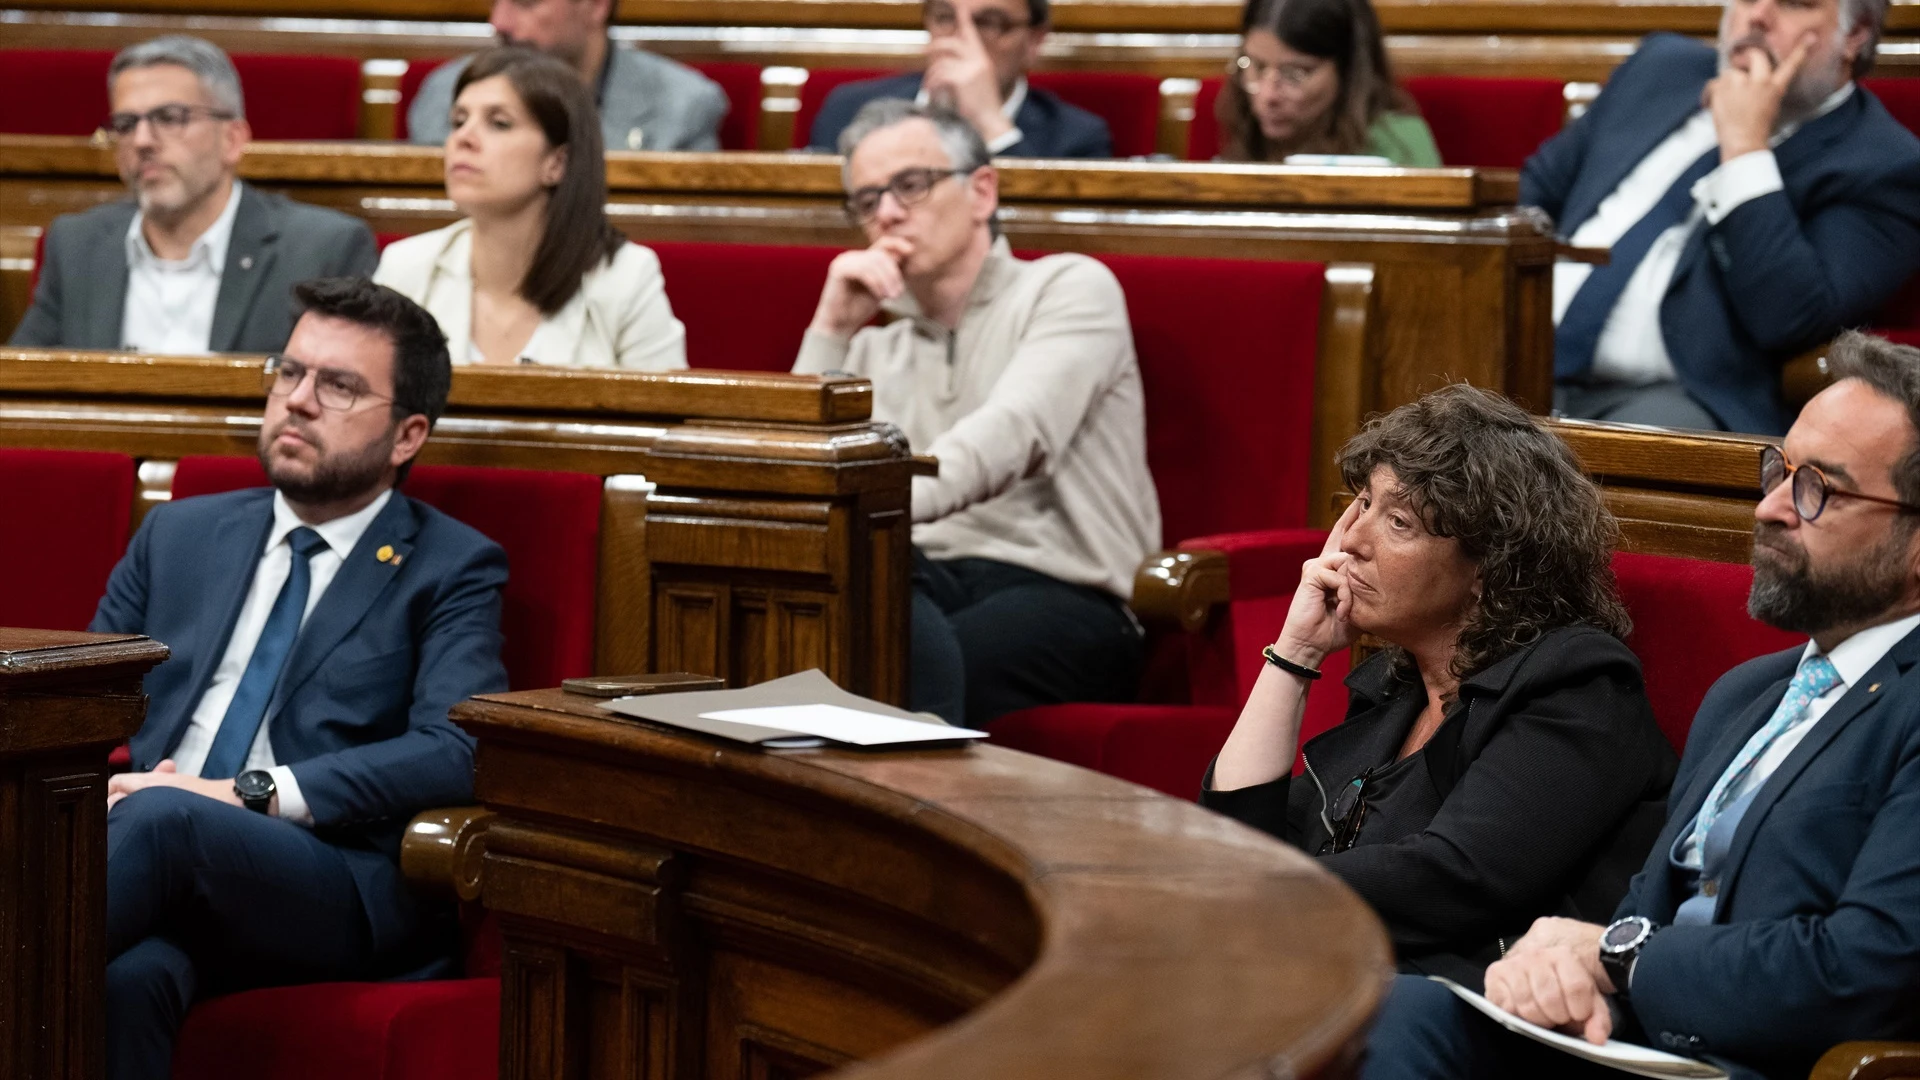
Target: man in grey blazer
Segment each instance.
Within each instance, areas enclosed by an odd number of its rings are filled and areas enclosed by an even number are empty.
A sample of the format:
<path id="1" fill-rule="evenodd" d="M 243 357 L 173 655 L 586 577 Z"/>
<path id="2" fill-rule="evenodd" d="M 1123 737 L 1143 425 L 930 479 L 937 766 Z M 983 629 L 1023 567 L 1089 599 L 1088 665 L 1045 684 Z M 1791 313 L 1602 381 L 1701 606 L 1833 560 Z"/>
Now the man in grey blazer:
<path id="1" fill-rule="evenodd" d="M 315 277 L 370 274 L 378 259 L 373 237 L 363 221 L 256 191 L 236 179 L 249 134 L 239 82 L 230 60 L 218 47 L 197 38 L 170 35 L 130 47 L 114 58 L 108 77 L 113 112 L 108 121 L 118 166 L 133 198 L 56 219 L 47 230 L 44 261 L 32 305 L 10 340 L 13 345 L 145 351 L 157 353 L 272 352 L 284 347 L 293 326 L 292 285 Z"/>
<path id="2" fill-rule="evenodd" d="M 502 45 L 519 45 L 551 54 L 573 66 L 596 95 L 606 150 L 718 151 L 718 131 L 729 105 L 721 87 L 690 67 L 639 49 L 615 48 L 607 33 L 617 0 L 493 0 L 490 21 Z M 472 56 L 445 63 L 426 77 L 408 111 L 408 137 L 414 143 L 439 145 L 447 138 L 455 84 Z"/>

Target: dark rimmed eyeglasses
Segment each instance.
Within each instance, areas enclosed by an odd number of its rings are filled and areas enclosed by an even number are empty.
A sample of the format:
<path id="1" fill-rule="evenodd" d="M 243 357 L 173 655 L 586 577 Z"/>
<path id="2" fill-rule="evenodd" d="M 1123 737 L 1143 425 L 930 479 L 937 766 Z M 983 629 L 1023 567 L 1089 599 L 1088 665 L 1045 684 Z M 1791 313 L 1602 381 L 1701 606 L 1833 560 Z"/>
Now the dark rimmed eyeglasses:
<path id="1" fill-rule="evenodd" d="M 906 168 L 890 177 L 886 184 L 863 187 L 851 191 L 845 201 L 846 212 L 856 224 L 865 224 L 877 214 L 883 197 L 890 193 L 902 207 L 911 207 L 926 201 L 936 184 L 947 178 L 966 174 L 968 170 L 925 168 Z"/>
<path id="2" fill-rule="evenodd" d="M 262 373 L 263 387 L 269 396 L 284 396 L 292 394 L 311 372 L 314 378 L 314 395 L 322 408 L 335 411 L 351 411 L 364 399 L 392 403 L 391 397 L 373 393 L 357 375 L 334 369 L 313 367 L 290 357 L 276 354 L 268 357 Z"/>
<path id="3" fill-rule="evenodd" d="M 995 41 L 1018 29 L 1023 29 L 1032 25 L 1030 21 L 1017 19 L 999 11 L 990 9 L 973 13 L 971 22 L 983 42 Z M 960 13 L 949 4 L 928 4 L 923 11 L 923 23 L 930 33 L 941 36 L 957 33 Z"/>
<path id="4" fill-rule="evenodd" d="M 1818 518 L 1832 497 L 1849 498 L 1893 507 L 1903 512 L 1920 513 L 1920 507 L 1894 499 L 1870 495 L 1837 487 L 1818 467 L 1806 464 L 1796 465 L 1789 462 L 1780 447 L 1769 445 L 1762 448 L 1760 456 L 1760 484 L 1763 495 L 1769 494 L 1784 481 L 1791 479 L 1791 495 L 1794 508 L 1802 520 L 1810 522 Z"/>
<path id="5" fill-rule="evenodd" d="M 100 130 L 115 138 L 125 138 L 133 135 L 143 120 L 149 124 L 156 136 L 170 137 L 180 135 L 195 118 L 205 118 L 217 120 L 230 120 L 236 118 L 233 112 L 209 107 L 183 104 L 165 104 L 142 113 L 130 112 L 113 113 Z"/>

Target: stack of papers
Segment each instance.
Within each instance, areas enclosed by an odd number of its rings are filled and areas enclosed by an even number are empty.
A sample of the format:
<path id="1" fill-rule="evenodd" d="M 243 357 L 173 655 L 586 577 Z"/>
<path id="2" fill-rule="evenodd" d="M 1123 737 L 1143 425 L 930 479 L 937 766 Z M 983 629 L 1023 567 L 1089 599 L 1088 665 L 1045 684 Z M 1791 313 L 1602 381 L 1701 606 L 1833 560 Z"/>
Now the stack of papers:
<path id="1" fill-rule="evenodd" d="M 987 737 L 987 732 L 950 726 L 923 714 L 912 713 L 845 692 L 817 669 L 739 689 L 625 697 L 607 702 L 603 707 L 620 714 L 761 747 L 783 749 L 836 745 L 865 748 L 908 747 L 920 748 L 960 743 Z"/>
<path id="2" fill-rule="evenodd" d="M 1602 1046 L 1533 1024 L 1500 1009 L 1483 996 L 1442 977 L 1427 976 L 1447 987 L 1473 1007 L 1510 1030 L 1588 1061 L 1640 1076 L 1678 1080 L 1726 1080 L 1728 1074 L 1720 1068 L 1699 1060 L 1675 1055 L 1636 1044 L 1610 1040 Z"/>

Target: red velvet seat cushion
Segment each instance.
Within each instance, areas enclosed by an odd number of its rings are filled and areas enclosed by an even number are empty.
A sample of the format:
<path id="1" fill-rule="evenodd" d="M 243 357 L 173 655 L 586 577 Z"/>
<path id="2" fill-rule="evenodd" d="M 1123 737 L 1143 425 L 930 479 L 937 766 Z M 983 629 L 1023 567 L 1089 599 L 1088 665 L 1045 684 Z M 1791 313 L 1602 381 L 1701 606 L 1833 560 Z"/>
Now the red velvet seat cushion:
<path id="1" fill-rule="evenodd" d="M 832 90 L 843 84 L 894 75 L 901 72 L 880 69 L 856 68 L 852 69 L 824 69 L 810 70 L 800 92 L 799 103 L 795 116 L 792 143 L 792 148 L 806 148 L 809 144 L 813 123 L 822 105 Z"/>
<path id="2" fill-rule="evenodd" d="M 687 242 L 660 242 L 647 245 L 659 256 L 672 311 L 686 325 L 688 361 L 691 367 L 741 371 L 790 372 L 825 283 L 828 265 L 844 248 Z M 743 316 L 742 297 L 752 297 L 751 317 Z"/>
<path id="3" fill-rule="evenodd" d="M 241 81 L 249 120 L 255 139 L 272 140 L 354 139 L 358 134 L 361 91 L 360 61 L 348 57 L 242 54 L 231 57 Z M 51 135 L 89 135 L 106 121 L 110 108 L 106 79 L 113 52 L 87 50 L 11 50 L 0 54 L 0 132 Z"/>
<path id="4" fill-rule="evenodd" d="M 1066 704 L 1022 710 L 994 721 L 991 738 L 995 744 L 1086 767 L 1189 800 L 1197 798 L 1204 770 L 1231 730 L 1239 710 L 1219 706 Z"/>
<path id="5" fill-rule="evenodd" d="M 127 547 L 136 476 L 134 459 L 126 455 L 85 451 L 0 449 L 0 564 L 11 568 L 6 583 L 0 586 L 0 626 L 84 631 L 105 591 L 108 578 Z"/>
<path id="6" fill-rule="evenodd" d="M 1683 748 L 1693 718 L 1709 687 L 1730 669 L 1749 659 L 1805 643 L 1806 638 L 1764 625 L 1747 615 L 1746 602 L 1752 579 L 1750 565 L 1619 552 L 1613 561 L 1620 592 L 1635 625 L 1628 643 L 1642 662 L 1647 692 L 1659 724 L 1677 749 Z"/>
<path id="7" fill-rule="evenodd" d="M 414 468 L 402 490 L 486 534 L 507 552 L 510 577 L 503 596 L 504 659 L 515 690 L 557 686 L 560 680 L 592 673 L 594 661 L 601 478 L 587 474 L 425 465 Z M 267 484 L 257 460 L 237 457 L 190 456 L 180 460 L 173 482 L 173 496 L 178 498 Z"/>
<path id="8" fill-rule="evenodd" d="M 1910 131 L 1920 137 L 1920 78 L 1910 77 L 1876 77 L 1862 80 L 1862 85 L 1874 94 L 1897 120 Z"/>
<path id="9" fill-rule="evenodd" d="M 1160 105 L 1159 78 L 1146 74 L 1108 72 L 1051 71 L 1033 73 L 1030 77 L 1031 86 L 1056 95 L 1064 101 L 1101 117 L 1109 128 L 1114 156 L 1121 158 L 1150 155 L 1157 150 Z"/>
<path id="10" fill-rule="evenodd" d="M 1519 167 L 1538 146 L 1562 127 L 1565 109 L 1564 86 L 1559 80 L 1439 76 L 1410 78 L 1403 82 L 1432 131 L 1444 164 L 1451 166 Z M 1202 80 L 1190 133 L 1187 157 L 1191 160 L 1210 160 L 1219 154 L 1223 136 L 1214 111 L 1223 80 L 1217 77 Z"/>
<path id="11" fill-rule="evenodd" d="M 317 984 L 250 991 L 204 1001 L 190 1012 L 175 1050 L 174 1080 L 227 1080 L 248 1075 L 293 1080 L 487 1080 L 498 1074 L 499 981 L 496 977 L 426 982 Z"/>
<path id="12" fill-rule="evenodd" d="M 690 65 L 716 83 L 726 95 L 730 107 L 719 129 L 719 140 L 722 151 L 741 151 L 757 149 L 762 97 L 762 69 L 759 65 L 740 63 L 700 63 Z"/>

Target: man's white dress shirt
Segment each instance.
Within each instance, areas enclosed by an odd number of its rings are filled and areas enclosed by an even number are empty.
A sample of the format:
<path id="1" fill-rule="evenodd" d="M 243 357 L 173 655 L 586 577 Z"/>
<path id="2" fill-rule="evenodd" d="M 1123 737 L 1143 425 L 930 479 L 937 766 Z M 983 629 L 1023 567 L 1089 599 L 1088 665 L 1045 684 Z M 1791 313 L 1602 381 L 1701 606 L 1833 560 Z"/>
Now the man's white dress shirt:
<path id="1" fill-rule="evenodd" d="M 1920 613 L 1858 632 L 1837 645 L 1828 657 L 1841 679 L 1826 692 L 1811 702 L 1802 721 L 1779 735 L 1756 761 L 1746 776 L 1729 791 L 1725 805 L 1731 806 L 1765 783 L 1806 736 L 1852 686 L 1856 685 L 1899 642 L 1920 625 Z M 1697 870 L 1701 865 L 1701 851 L 1690 836 L 1683 839 L 1679 853 L 1682 864 Z M 1802 652 L 1800 664 L 1821 650 L 1810 640 Z"/>
<path id="2" fill-rule="evenodd" d="M 1625 286 L 1596 343 L 1592 375 L 1598 381 L 1642 385 L 1673 380 L 1676 376 L 1660 327 L 1660 309 L 1689 238 L 1702 221 L 1716 225 L 1749 200 L 1784 189 L 1773 150 L 1798 130 L 1804 121 L 1783 126 L 1770 139 L 1770 149 L 1752 152 L 1722 163 L 1691 187 L 1694 206 L 1685 221 L 1666 230 L 1652 244 Z M 1712 114 L 1704 108 L 1695 113 L 1636 165 L 1568 240 L 1573 246 L 1610 248 L 1638 223 L 1695 162 L 1719 145 Z M 1589 264 L 1565 261 L 1555 264 L 1553 314 L 1557 326 L 1576 292 L 1595 268 Z M 1854 90 L 1851 81 L 1829 96 L 1807 120 L 1814 119 L 1840 106 Z"/>
<path id="3" fill-rule="evenodd" d="M 129 274 L 122 321 L 122 344 L 126 350 L 167 355 L 197 354 L 211 351 L 211 334 L 216 304 L 241 194 L 241 182 L 235 180 L 220 216 L 195 241 L 185 259 L 169 260 L 157 257 L 143 234 L 143 213 L 134 215 L 126 237 L 126 255 Z"/>
<path id="4" fill-rule="evenodd" d="M 1023 74 L 1017 78 L 1012 91 L 1004 102 L 1001 110 L 1003 115 L 1010 123 L 1014 122 L 1028 95 L 1028 80 Z M 1025 136 L 1015 124 L 1013 128 L 986 142 L 990 154 L 999 154 L 1021 141 Z M 915 104 L 923 108 L 929 103 L 930 95 L 923 85 L 915 99 Z"/>
<path id="5" fill-rule="evenodd" d="M 288 578 L 291 567 L 291 550 L 286 538 L 296 528 L 304 525 L 278 490 L 273 497 L 274 521 L 222 658 L 172 757 L 179 772 L 197 777 L 249 663 L 272 608 Z M 311 527 L 326 543 L 310 559 L 310 583 L 302 627 L 361 537 L 393 495 L 389 488 L 361 511 Z M 275 763 L 269 735 L 273 717 L 270 712 L 262 722 L 242 770 L 266 769 L 272 774 L 277 788 L 279 817 L 310 827 L 312 816 L 290 768 Z"/>

